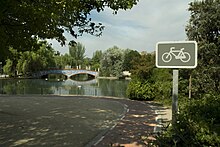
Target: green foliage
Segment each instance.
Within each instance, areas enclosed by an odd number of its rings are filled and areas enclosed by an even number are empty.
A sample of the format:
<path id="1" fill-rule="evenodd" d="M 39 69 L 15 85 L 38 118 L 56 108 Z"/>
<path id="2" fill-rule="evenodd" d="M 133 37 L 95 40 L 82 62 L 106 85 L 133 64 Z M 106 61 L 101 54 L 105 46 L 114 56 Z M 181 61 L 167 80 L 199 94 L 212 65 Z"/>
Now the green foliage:
<path id="1" fill-rule="evenodd" d="M 16 70 L 16 66 L 18 61 L 19 55 L 18 51 L 10 47 L 9 49 L 10 55 L 10 57 L 6 60 L 6 64 L 3 68 L 3 71 L 7 74 L 11 76 L 16 76 L 17 74 Z"/>
<path id="2" fill-rule="evenodd" d="M 70 64 L 68 65 L 75 66 L 75 68 L 80 65 L 82 66 L 83 62 L 84 62 L 85 54 L 85 45 L 84 47 L 82 43 L 76 43 L 78 44 L 70 45 L 69 48 L 69 54 L 75 62 L 75 65 Z"/>
<path id="3" fill-rule="evenodd" d="M 148 74 L 150 73 L 151 75 L 146 76 L 150 78 L 147 79 L 133 78 L 131 82 L 129 83 L 127 91 L 127 95 L 130 99 L 143 100 L 156 100 L 167 104 L 171 102 L 171 82 L 171 75 L 168 69 L 162 69 L 152 68 L 151 71 L 148 72 Z"/>
<path id="4" fill-rule="evenodd" d="M 93 55 L 92 60 L 92 70 L 96 70 L 100 69 L 100 65 L 102 57 L 102 51 L 101 50 L 97 50 Z"/>
<path id="5" fill-rule="evenodd" d="M 147 81 L 143 83 L 141 81 L 137 80 L 133 80 L 129 83 L 126 93 L 129 98 L 133 100 L 153 100 L 155 97 L 154 89 L 154 85 L 150 83 Z"/>
<path id="6" fill-rule="evenodd" d="M 43 66 L 44 64 L 41 59 L 43 58 L 39 57 L 41 56 L 33 52 L 27 51 L 23 53 L 18 61 L 17 68 L 19 73 L 26 74 L 27 74 L 33 71 L 33 72 L 36 71 L 40 70 Z"/>
<path id="7" fill-rule="evenodd" d="M 98 50 L 96 51 L 94 52 L 96 53 L 93 53 L 92 61 L 96 63 L 100 63 L 102 56 L 102 50 Z"/>
<path id="8" fill-rule="evenodd" d="M 189 40 L 196 40 L 199 46 L 198 55 L 198 67 L 194 70 L 181 70 L 180 79 L 180 97 L 184 97 L 185 101 L 180 102 L 180 110 L 177 116 L 177 124 L 171 127 L 167 130 L 163 132 L 157 137 L 156 146 L 178 146 L 182 147 L 189 146 L 204 146 L 211 147 L 220 146 L 220 114 L 219 116 L 220 108 L 220 95 L 219 91 L 220 87 L 220 69 L 219 71 L 220 59 L 219 57 L 220 53 L 220 41 L 219 37 L 220 27 L 219 29 L 220 23 L 220 0 L 203 0 L 201 1 L 190 2 L 190 6 L 189 11 L 191 11 L 191 17 L 188 25 L 186 29 Z M 192 78 L 192 96 L 191 100 L 187 100 L 186 96 L 188 89 L 188 79 Z"/>
<path id="9" fill-rule="evenodd" d="M 139 57 L 139 56 L 132 61 L 133 69 L 131 70 L 132 76 L 140 79 L 141 80 L 147 80 L 151 78 L 153 69 L 155 66 L 155 55 L 153 54 L 144 54 Z"/>
<path id="10" fill-rule="evenodd" d="M 6 64 L 7 65 L 3 66 L 3 71 L 4 73 L 9 75 L 12 76 L 13 72 L 12 66 L 13 64 L 12 60 L 8 59 L 6 60 Z"/>
<path id="11" fill-rule="evenodd" d="M 101 75 L 106 76 L 111 76 L 120 77 L 122 74 L 123 69 L 122 64 L 123 66 L 124 57 L 123 50 L 119 48 L 116 46 L 112 47 L 114 48 L 110 48 L 104 52 L 102 57 L 101 64 Z"/>
<path id="12" fill-rule="evenodd" d="M 209 94 L 214 94 L 219 95 L 220 93 L 219 88 L 220 90 L 220 69 L 218 68 L 213 67 L 207 68 L 202 67 L 198 69 L 192 73 L 193 80 L 192 81 L 193 84 L 192 89 L 192 95 L 194 99 L 199 99 L 204 96 L 202 95 Z"/>
<path id="13" fill-rule="evenodd" d="M 199 60 L 198 64 L 198 68 L 192 72 L 193 84 L 193 97 L 198 98 L 202 97 L 206 93 L 215 93 L 219 94 L 220 74 L 220 57 L 219 59 L 220 53 L 220 41 L 219 37 L 220 27 L 219 29 L 220 23 L 220 4 L 219 0 L 204 0 L 202 1 L 198 1 L 190 3 L 189 11 L 191 11 L 191 17 L 188 25 L 186 29 L 188 38 L 191 40 L 196 40 L 199 45 L 198 56 Z"/>
<path id="14" fill-rule="evenodd" d="M 124 55 L 123 70 L 126 71 L 131 71 L 133 69 L 133 65 L 132 62 L 136 62 L 133 60 L 141 58 L 141 56 L 138 51 L 129 49 L 127 49 L 126 51 L 125 49 Z"/>
<path id="15" fill-rule="evenodd" d="M 189 113 L 190 118 L 194 119 L 194 120 L 198 119 L 198 121 L 202 121 L 204 120 L 211 125 L 212 124 L 220 124 L 220 114 L 219 116 L 220 108 L 220 95 L 206 94 L 201 98 L 203 99 L 197 100 L 192 100 L 189 105 L 185 106 L 188 111 L 189 109 L 188 115 Z"/>
<path id="16" fill-rule="evenodd" d="M 156 81 L 154 85 L 154 90 L 155 100 L 167 105 L 170 105 L 171 104 L 172 96 L 172 83 L 169 79 L 168 81 L 163 81 L 165 82 L 160 81 Z"/>
<path id="17" fill-rule="evenodd" d="M 220 106 L 220 95 L 216 96 L 207 94 L 201 99 L 203 100 L 193 100 L 188 102 L 183 105 L 181 105 L 180 112 L 177 117 L 178 121 L 178 123 L 174 126 L 169 127 L 165 132 L 163 132 L 158 136 L 157 137 L 157 141 L 154 143 L 159 146 L 178 146 L 182 147 L 187 146 L 211 146 L 215 147 L 220 145 L 220 136 L 219 127 L 220 119 L 219 110 L 220 112 L 219 104 Z"/>
<path id="18" fill-rule="evenodd" d="M 5 73 L 11 76 L 17 76 L 17 73 L 24 75 L 28 75 L 34 72 L 55 66 L 54 55 L 54 51 L 49 45 L 44 42 L 39 42 L 40 46 L 40 47 L 38 50 L 34 51 L 16 52 L 18 51 L 10 47 L 11 56 L 6 60 L 6 64 L 3 68 L 4 72 Z"/>
<path id="19" fill-rule="evenodd" d="M 140 55 L 140 57 L 134 58 L 131 63 L 133 64 L 132 75 L 132 81 L 129 83 L 127 91 L 127 95 L 130 99 L 143 100 L 156 100 L 167 104 L 171 102 L 171 77 L 170 70 L 166 69 L 159 69 L 155 68 L 155 55 L 153 54 L 143 54 L 145 55 Z"/>
<path id="20" fill-rule="evenodd" d="M 122 74 L 123 71 L 132 71 L 133 69 L 140 60 L 141 56 L 138 52 L 133 50 L 129 49 L 124 50 L 119 48 L 116 46 L 112 47 L 114 48 L 110 48 L 103 53 L 102 55 L 100 69 L 101 67 L 101 74 L 104 76 L 113 76 L 120 77 L 124 76 Z M 99 59 L 100 61 L 100 58 Z"/>
<path id="21" fill-rule="evenodd" d="M 171 96 L 172 96 L 171 92 L 172 88 L 172 75 L 169 69 L 162 69 L 154 68 L 152 71 L 152 75 L 150 79 L 154 85 L 154 90 L 155 100 L 158 101 L 159 101 L 165 104 L 170 104 L 172 99 Z"/>
<path id="22" fill-rule="evenodd" d="M 62 58 L 63 57 L 59 55 L 54 57 L 55 61 L 55 67 L 59 69 L 63 69 L 64 67 L 62 60 L 63 62 Z"/>
<path id="23" fill-rule="evenodd" d="M 220 23 L 219 19 L 220 15 L 219 4 L 219 0 L 202 0 L 204 1 L 199 1 L 191 2 L 190 4 L 189 11 L 191 11 L 191 15 L 189 23 L 186 29 L 188 38 L 191 39 L 199 41 L 197 42 L 202 42 L 206 44 L 213 43 L 216 45 L 218 45 L 215 43 L 219 42 L 219 29 Z"/>
<path id="24" fill-rule="evenodd" d="M 95 0 L 92 1 L 88 0 L 64 0 L 60 1 L 52 0 L 36 0 L 32 1 L 28 0 L 19 0 L 15 1 L 11 0 L 0 0 L 0 33 L 1 47 L 4 52 L 0 56 L 0 60 L 3 60 L 6 54 L 9 47 L 11 47 L 23 52 L 24 51 L 30 50 L 30 46 L 38 47 L 37 39 L 55 39 L 63 45 L 65 43 L 66 39 L 64 35 L 64 31 L 68 32 L 75 38 L 76 38 L 84 33 L 100 36 L 104 28 L 103 24 L 93 22 L 89 16 L 91 11 L 95 11 L 99 12 L 103 11 L 107 7 L 111 8 L 115 13 L 120 9 L 129 9 L 133 7 L 133 5 L 137 4 L 138 0 L 123 0 L 117 1 L 101 0 L 103 1 Z"/>

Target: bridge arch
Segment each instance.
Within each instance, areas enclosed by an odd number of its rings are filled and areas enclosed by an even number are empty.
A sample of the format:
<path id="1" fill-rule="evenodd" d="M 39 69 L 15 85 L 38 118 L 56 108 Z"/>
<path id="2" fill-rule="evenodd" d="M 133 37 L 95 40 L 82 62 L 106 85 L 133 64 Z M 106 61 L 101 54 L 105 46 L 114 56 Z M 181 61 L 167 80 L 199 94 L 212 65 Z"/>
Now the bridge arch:
<path id="1" fill-rule="evenodd" d="M 75 80 L 79 79 L 77 80 L 82 79 L 82 76 L 85 81 L 86 81 L 90 79 L 94 79 L 97 77 L 95 75 L 87 73 L 76 73 L 78 74 L 74 74 L 69 77 L 69 78 L 73 80 Z M 85 80 L 85 78 L 86 78 L 86 79 Z"/>
<path id="2" fill-rule="evenodd" d="M 51 74 L 46 74 L 38 77 L 36 78 L 48 79 L 52 78 L 53 79 L 57 79 L 55 78 L 62 79 L 67 79 L 69 78 L 65 75 L 61 73 L 49 73 Z"/>

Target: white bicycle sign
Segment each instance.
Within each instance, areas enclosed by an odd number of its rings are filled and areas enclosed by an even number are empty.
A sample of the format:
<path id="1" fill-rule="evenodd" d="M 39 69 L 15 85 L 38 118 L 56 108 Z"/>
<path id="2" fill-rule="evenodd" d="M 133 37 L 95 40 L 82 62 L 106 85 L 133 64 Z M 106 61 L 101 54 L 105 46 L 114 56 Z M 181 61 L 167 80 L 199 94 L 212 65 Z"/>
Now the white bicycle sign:
<path id="1" fill-rule="evenodd" d="M 179 49 L 181 50 L 176 50 L 175 47 L 171 47 L 169 52 L 164 52 L 166 53 L 162 54 L 162 58 L 163 62 L 166 62 L 167 63 L 171 61 L 173 56 L 176 58 L 174 59 L 178 59 L 185 63 L 189 61 L 190 61 L 191 57 L 189 53 L 188 52 L 184 52 L 184 48 Z"/>

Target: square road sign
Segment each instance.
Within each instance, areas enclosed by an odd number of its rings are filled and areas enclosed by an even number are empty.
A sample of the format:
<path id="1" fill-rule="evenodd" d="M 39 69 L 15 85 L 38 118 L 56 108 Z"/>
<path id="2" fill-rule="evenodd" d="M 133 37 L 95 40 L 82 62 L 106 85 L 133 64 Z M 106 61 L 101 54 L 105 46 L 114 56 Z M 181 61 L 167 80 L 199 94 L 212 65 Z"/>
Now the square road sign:
<path id="1" fill-rule="evenodd" d="M 177 41 L 175 42 L 158 42 L 156 46 L 156 66 L 159 68 L 196 68 L 197 64 L 197 49 L 198 51 L 197 42 L 195 41 Z"/>

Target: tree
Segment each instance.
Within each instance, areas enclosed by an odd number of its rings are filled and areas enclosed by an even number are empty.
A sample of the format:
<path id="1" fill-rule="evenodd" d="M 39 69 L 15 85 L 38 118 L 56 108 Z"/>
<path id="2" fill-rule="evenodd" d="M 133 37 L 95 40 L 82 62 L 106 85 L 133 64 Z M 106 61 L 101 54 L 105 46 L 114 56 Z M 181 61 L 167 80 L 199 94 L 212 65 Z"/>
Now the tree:
<path id="1" fill-rule="evenodd" d="M 55 61 L 55 68 L 57 69 L 61 69 L 65 67 L 66 66 L 62 64 L 62 55 L 57 55 L 54 57 Z"/>
<path id="2" fill-rule="evenodd" d="M 9 75 L 12 76 L 14 72 L 12 67 L 13 65 L 13 61 L 9 59 L 8 60 L 7 58 L 6 63 L 3 67 L 3 71 L 4 73 Z"/>
<path id="3" fill-rule="evenodd" d="M 101 74 L 104 76 L 113 76 L 120 77 L 122 74 L 123 68 L 122 64 L 123 65 L 124 56 L 123 54 L 123 50 L 118 48 L 117 46 L 112 47 L 114 48 L 110 48 L 103 53 L 103 56 L 101 62 Z"/>
<path id="4" fill-rule="evenodd" d="M 123 65 L 123 70 L 126 71 L 131 71 L 131 70 L 133 67 L 132 61 L 141 57 L 141 56 L 138 51 L 134 50 L 126 49 L 128 50 L 125 50 L 124 60 Z"/>
<path id="5" fill-rule="evenodd" d="M 156 99 L 161 101 L 163 102 L 167 102 L 167 99 L 170 98 L 171 80 L 169 70 L 165 69 L 159 69 L 155 68 L 155 54 L 151 54 L 145 53 L 144 54 L 134 57 L 132 61 L 131 60 L 132 68 L 131 72 L 132 74 L 132 79 L 128 86 L 127 93 L 126 91 L 127 96 L 131 99 L 140 100 L 152 100 Z"/>
<path id="6" fill-rule="evenodd" d="M 203 1 L 198 1 L 190 3 L 189 11 L 191 11 L 191 15 L 189 23 L 186 29 L 187 35 L 190 40 L 195 40 L 198 42 L 199 46 L 198 56 L 199 60 L 198 68 L 192 72 L 193 81 L 196 83 L 193 88 L 195 96 L 202 95 L 208 92 L 217 92 L 220 87 L 220 72 L 219 68 L 220 62 L 220 38 L 219 40 L 220 32 L 220 0 L 205 0 Z"/>
<path id="7" fill-rule="evenodd" d="M 50 45 L 45 42 L 41 45 L 41 46 L 39 50 L 36 51 L 37 54 L 41 56 L 42 60 L 43 64 L 44 62 L 44 67 L 42 68 L 53 68 L 55 67 L 55 63 L 54 59 L 55 51 Z"/>
<path id="8" fill-rule="evenodd" d="M 82 69 L 92 70 L 91 69 L 92 62 L 91 58 L 86 57 L 85 59 L 84 57 L 84 61 L 82 65 Z"/>
<path id="9" fill-rule="evenodd" d="M 155 55 L 153 54 L 143 54 L 145 55 L 141 55 L 140 59 L 139 57 L 135 58 L 132 62 L 133 66 L 133 69 L 131 71 L 132 75 L 140 80 L 144 81 L 146 80 L 150 80 L 152 75 L 153 69 L 155 66 Z"/>
<path id="10" fill-rule="evenodd" d="M 199 55 L 200 65 L 205 66 L 215 66 L 220 65 L 220 57 L 219 59 L 220 51 L 220 41 L 219 37 L 220 33 L 220 10 L 219 12 L 220 6 L 220 1 L 218 0 L 206 0 L 204 1 L 198 1 L 190 3 L 190 6 L 189 11 L 191 11 L 191 15 L 189 23 L 186 29 L 188 38 L 191 40 L 196 40 L 199 44 Z"/>
<path id="11" fill-rule="evenodd" d="M 189 101 L 185 96 L 185 100 L 180 103 L 180 110 L 177 116 L 178 122 L 174 125 L 170 126 L 172 127 L 166 130 L 169 132 L 163 132 L 157 140 L 157 146 L 219 146 L 220 142 L 220 133 L 219 129 L 220 119 L 219 111 L 220 101 L 220 67 L 219 69 L 220 61 L 220 41 L 219 37 L 220 33 L 220 0 L 203 0 L 201 1 L 195 1 L 190 3 L 189 11 L 191 11 L 191 15 L 188 26 L 186 27 L 187 35 L 189 40 L 196 40 L 199 46 L 198 55 L 198 66 L 196 69 L 183 72 L 181 70 L 180 79 L 186 78 L 187 76 L 191 75 L 192 79 L 192 97 Z M 185 87 L 187 87 L 186 81 L 180 80 L 180 82 L 186 82 L 179 85 L 185 84 Z M 179 92 L 182 94 L 182 91 Z"/>
<path id="12" fill-rule="evenodd" d="M 17 50 L 11 47 L 9 48 L 10 56 L 6 61 L 6 65 L 3 67 L 3 71 L 7 74 L 11 75 L 12 76 L 16 76 L 17 74 L 16 66 L 18 62 L 19 56 L 19 54 Z"/>
<path id="13" fill-rule="evenodd" d="M 54 49 L 49 46 L 48 44 L 44 43 L 43 43 L 39 50 L 35 51 L 28 51 L 21 53 L 18 61 L 17 68 L 18 72 L 24 74 L 29 74 L 37 71 L 44 70 L 46 69 L 55 67 L 55 63 L 54 54 L 55 53 Z"/>
<path id="14" fill-rule="evenodd" d="M 44 41 L 42 42 L 43 41 L 37 43 L 41 47 L 37 50 L 33 50 L 22 52 L 21 51 L 19 52 L 15 49 L 11 48 L 9 49 L 10 53 L 10 55 L 11 56 L 7 57 L 6 64 L 3 68 L 5 73 L 10 75 L 13 76 L 17 76 L 17 73 L 26 74 L 49 68 L 54 67 L 55 67 L 54 53 L 55 53 L 54 49 Z"/>
<path id="15" fill-rule="evenodd" d="M 82 45 L 84 44 L 78 43 L 77 44 L 71 45 L 69 47 L 69 53 L 71 57 L 75 60 L 75 66 L 79 66 L 80 65 L 82 66 L 84 58 L 85 58 L 85 46 Z"/>
<path id="16" fill-rule="evenodd" d="M 103 55 L 101 50 L 97 50 L 97 52 L 96 50 L 94 54 L 93 52 L 92 63 L 92 69 L 94 70 L 98 70 L 100 68 L 101 58 L 102 60 L 102 55 Z"/>
<path id="17" fill-rule="evenodd" d="M 125 10 L 130 9 L 134 6 L 133 5 L 137 4 L 138 0 L 101 0 L 64 0 L 60 1 L 52 0 L 33 0 L 35 1 L 27 0 L 2 0 L 0 3 L 0 36 L 2 53 L 7 54 L 9 46 L 19 50 L 20 51 L 24 51 L 28 50 L 30 46 L 37 46 L 37 39 L 55 39 L 61 43 L 62 45 L 65 44 L 66 39 L 64 35 L 64 31 L 68 32 L 75 38 L 76 38 L 84 33 L 88 33 L 93 35 L 100 36 L 102 31 L 104 27 L 101 23 L 97 23 L 93 22 L 90 16 L 91 11 L 95 11 L 99 12 L 103 11 L 107 7 L 111 8 L 114 11 L 115 15 L 120 8 Z M 1 54 L 0 61 L 5 57 Z"/>

